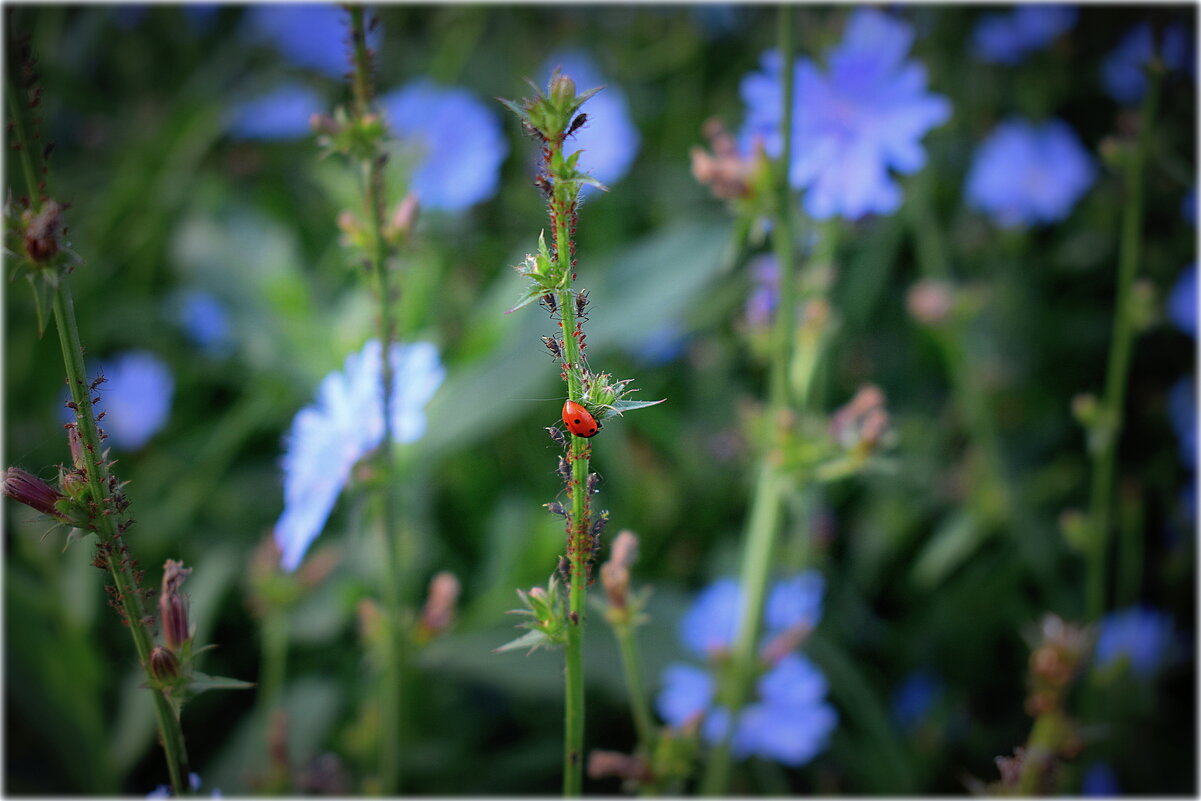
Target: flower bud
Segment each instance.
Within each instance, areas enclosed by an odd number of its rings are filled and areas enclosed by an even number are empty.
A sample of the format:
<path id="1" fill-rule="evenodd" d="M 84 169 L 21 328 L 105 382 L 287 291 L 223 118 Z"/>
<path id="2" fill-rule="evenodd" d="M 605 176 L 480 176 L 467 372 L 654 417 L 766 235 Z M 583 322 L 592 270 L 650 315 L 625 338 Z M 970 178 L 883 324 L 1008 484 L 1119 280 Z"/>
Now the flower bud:
<path id="1" fill-rule="evenodd" d="M 443 571 L 435 575 L 430 583 L 427 600 L 422 614 L 421 623 L 423 629 L 431 635 L 437 635 L 447 630 L 454 622 L 457 602 L 461 589 L 458 579 L 451 572 Z"/>
<path id="2" fill-rule="evenodd" d="M 653 774 L 646 761 L 638 757 L 612 751 L 594 750 L 589 753 L 588 774 L 591 779 L 611 778 L 617 778 L 639 782 L 645 782 L 653 780 Z"/>
<path id="3" fill-rule="evenodd" d="M 406 239 L 410 236 L 416 223 L 420 209 L 418 196 L 410 191 L 397 206 L 390 221 L 391 234 Z"/>
<path id="4" fill-rule="evenodd" d="M 569 76 L 562 74 L 556 74 L 552 79 L 548 91 L 548 96 L 554 105 L 559 107 L 563 107 L 570 103 L 575 98 L 576 92 L 576 87 L 574 82 Z"/>
<path id="5" fill-rule="evenodd" d="M 601 579 L 611 606 L 617 608 L 625 608 L 628 604 L 629 596 L 630 568 L 638 557 L 638 537 L 630 530 L 623 530 L 616 537 L 611 548 L 610 559 L 601 566 Z"/>
<path id="6" fill-rule="evenodd" d="M 173 651 L 178 651 L 183 644 L 190 639 L 187 599 L 180 591 L 181 584 L 191 572 L 191 568 L 183 568 L 182 563 L 169 559 L 165 562 L 161 593 L 159 599 L 161 620 L 164 643 Z"/>
<path id="7" fill-rule="evenodd" d="M 340 133 L 342 128 L 333 118 L 328 115 L 320 113 L 315 113 L 310 116 L 310 128 L 317 134 L 324 134 L 334 136 Z"/>
<path id="8" fill-rule="evenodd" d="M 24 247 L 29 258 L 35 262 L 42 263 L 49 261 L 59 253 L 59 236 L 62 228 L 61 207 L 54 201 L 48 201 L 39 212 L 30 219 L 26 228 L 24 240 Z"/>
<path id="9" fill-rule="evenodd" d="M 946 281 L 932 280 L 922 280 L 910 287 L 906 297 L 907 308 L 910 315 L 919 322 L 925 325 L 937 325 L 947 320 L 953 308 L 954 296 L 951 286 Z"/>
<path id="10" fill-rule="evenodd" d="M 181 675 L 181 666 L 179 660 L 172 651 L 162 646 L 156 646 L 152 651 L 149 658 L 149 672 L 154 679 L 161 682 L 172 682 Z"/>
<path id="11" fill-rule="evenodd" d="M 4 474 L 3 491 L 5 496 L 28 506 L 44 514 L 63 520 L 63 516 L 56 507 L 56 503 L 65 498 L 60 492 L 43 480 L 22 469 L 13 467 L 6 470 Z"/>

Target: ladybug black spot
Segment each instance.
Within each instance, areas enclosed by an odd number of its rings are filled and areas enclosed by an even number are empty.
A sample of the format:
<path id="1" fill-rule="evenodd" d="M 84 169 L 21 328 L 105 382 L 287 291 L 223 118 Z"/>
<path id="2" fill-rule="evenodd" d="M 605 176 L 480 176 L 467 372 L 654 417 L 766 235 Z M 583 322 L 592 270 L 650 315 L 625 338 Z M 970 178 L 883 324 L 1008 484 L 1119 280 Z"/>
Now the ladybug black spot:
<path id="1" fill-rule="evenodd" d="M 573 421 L 574 424 L 580 424 L 581 422 L 580 418 L 575 418 Z"/>

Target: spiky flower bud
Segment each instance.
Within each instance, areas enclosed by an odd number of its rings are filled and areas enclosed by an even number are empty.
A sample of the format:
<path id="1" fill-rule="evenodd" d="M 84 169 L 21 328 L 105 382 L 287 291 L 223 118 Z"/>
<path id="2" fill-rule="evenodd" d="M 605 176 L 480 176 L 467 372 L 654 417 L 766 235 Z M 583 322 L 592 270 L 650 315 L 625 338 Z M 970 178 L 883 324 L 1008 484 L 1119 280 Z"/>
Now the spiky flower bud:
<path id="1" fill-rule="evenodd" d="M 30 507 L 42 513 L 60 520 L 66 520 L 55 505 L 66 497 L 51 485 L 23 469 L 13 467 L 7 469 L 4 474 L 3 491 L 5 496 Z"/>
<path id="2" fill-rule="evenodd" d="M 51 260 L 58 254 L 60 246 L 59 239 L 62 227 L 61 206 L 52 200 L 46 203 L 39 212 L 32 216 L 25 230 L 24 244 L 26 252 L 30 259 L 36 263 L 43 264 Z"/>
<path id="3" fill-rule="evenodd" d="M 166 683 L 173 682 L 181 676 L 181 665 L 175 654 L 170 650 L 162 646 L 156 646 L 152 651 L 149 658 L 149 670 L 151 675 L 155 680 Z"/>
<path id="4" fill-rule="evenodd" d="M 562 107 L 569 103 L 574 99 L 576 92 L 576 86 L 573 80 L 569 75 L 556 73 L 549 85 L 549 99 L 557 106 Z"/>
<path id="5" fill-rule="evenodd" d="M 159 600 L 163 639 L 167 647 L 173 651 L 178 651 L 191 637 L 189 626 L 187 597 L 180 591 L 183 582 L 192 571 L 191 568 L 184 568 L 181 562 L 169 559 L 165 562 L 161 593 Z"/>

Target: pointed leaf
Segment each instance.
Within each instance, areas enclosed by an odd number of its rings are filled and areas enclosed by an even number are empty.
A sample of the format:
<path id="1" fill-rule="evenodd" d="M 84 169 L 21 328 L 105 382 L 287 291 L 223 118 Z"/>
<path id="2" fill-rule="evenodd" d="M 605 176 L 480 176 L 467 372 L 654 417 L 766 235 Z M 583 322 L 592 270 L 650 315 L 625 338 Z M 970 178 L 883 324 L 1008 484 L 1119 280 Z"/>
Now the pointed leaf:
<path id="1" fill-rule="evenodd" d="M 505 314 L 510 314 L 536 301 L 546 294 L 546 290 L 540 286 L 535 285 L 530 287 L 517 303 L 506 311 Z"/>
<path id="2" fill-rule="evenodd" d="M 610 405 L 615 414 L 621 415 L 625 412 L 654 406 L 665 402 L 666 398 L 658 400 L 650 401 L 638 401 L 618 400 Z"/>
<path id="3" fill-rule="evenodd" d="M 549 647 L 552 643 L 545 633 L 540 630 L 531 630 L 525 634 L 493 650 L 493 653 L 499 653 L 526 648 L 528 647 L 527 656 L 541 647 Z"/>
<path id="4" fill-rule="evenodd" d="M 39 281 L 34 275 L 30 274 L 26 276 L 33 292 L 37 321 L 38 336 L 41 338 L 45 331 L 49 317 L 51 303 L 50 292 L 44 290 L 39 285 Z"/>
<path id="5" fill-rule="evenodd" d="M 574 101 L 572 110 L 573 114 L 577 110 L 589 99 L 607 87 L 600 85 L 577 95 Z"/>
<path id="6" fill-rule="evenodd" d="M 518 116 L 522 121 L 528 123 L 530 122 L 530 118 L 526 110 L 514 102 L 503 98 L 497 97 L 496 99 L 503 105 Z"/>
<path id="7" fill-rule="evenodd" d="M 224 689 L 249 689 L 255 687 L 255 683 L 247 682 L 227 677 L 213 676 L 196 671 L 191 674 L 188 689 L 193 694 L 198 694 L 207 690 Z"/>

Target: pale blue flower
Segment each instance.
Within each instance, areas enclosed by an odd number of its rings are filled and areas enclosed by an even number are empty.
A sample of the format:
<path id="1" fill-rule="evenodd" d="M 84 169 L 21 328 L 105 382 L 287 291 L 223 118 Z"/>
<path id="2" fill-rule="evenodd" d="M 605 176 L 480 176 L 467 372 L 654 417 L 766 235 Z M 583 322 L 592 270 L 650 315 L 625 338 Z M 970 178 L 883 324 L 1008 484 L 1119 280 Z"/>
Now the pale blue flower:
<path id="1" fill-rule="evenodd" d="M 266 3 L 253 5 L 247 9 L 245 26 L 253 40 L 272 46 L 296 66 L 319 71 L 332 78 L 341 79 L 351 68 L 349 14 L 333 3 Z M 381 33 L 379 26 L 367 36 L 369 45 L 377 50 Z"/>
<path id="2" fill-rule="evenodd" d="M 458 211 L 490 198 L 498 190 L 501 166 L 510 148 L 502 130 L 499 114 L 466 89 L 441 87 L 424 78 L 379 98 L 379 104 L 395 135 L 413 155 L 415 166 L 410 187 L 420 199 L 423 208 Z"/>
<path id="3" fill-rule="evenodd" d="M 1197 296 L 1198 292 L 1197 271 L 1197 265 L 1195 261 L 1187 267 L 1178 278 L 1169 295 L 1167 306 L 1168 314 L 1172 322 L 1182 331 L 1196 338 L 1197 334 Z"/>
<path id="4" fill-rule="evenodd" d="M 891 711 L 893 719 L 903 730 L 911 730 L 918 726 L 925 719 L 943 691 L 942 682 L 929 671 L 921 670 L 910 673 L 893 692 L 891 698 Z"/>
<path id="5" fill-rule="evenodd" d="M 183 291 L 176 297 L 176 308 L 181 326 L 189 339 L 209 355 L 220 355 L 228 351 L 232 344 L 232 332 L 228 313 L 223 303 L 215 296 L 207 291 L 191 288 Z"/>
<path id="6" fill-rule="evenodd" d="M 571 78 L 580 92 L 604 85 L 604 89 L 586 102 L 581 110 L 587 115 L 587 122 L 574 133 L 565 146 L 565 156 L 583 149 L 579 164 L 580 168 L 604 184 L 612 185 L 627 173 L 640 148 L 640 135 L 631 118 L 628 101 L 623 90 L 606 80 L 593 60 L 581 51 L 568 51 L 554 54 L 543 63 L 540 72 L 542 85 L 546 84 L 556 66 Z"/>
<path id="7" fill-rule="evenodd" d="M 663 720 L 673 727 L 681 727 L 690 720 L 705 712 L 714 699 L 716 689 L 714 679 L 708 671 L 696 666 L 680 663 L 674 663 L 665 668 L 662 675 L 663 688 L 656 699 L 656 709 Z"/>
<path id="8" fill-rule="evenodd" d="M 1001 227 L 1010 227 L 1056 222 L 1067 217 L 1079 199 L 1093 184 L 1097 173 L 1093 160 L 1069 127 L 1061 121 L 1052 120 L 1037 126 L 1017 117 L 1001 123 L 977 149 L 966 183 L 967 202 L 970 206 L 987 214 Z"/>
<path id="9" fill-rule="evenodd" d="M 1095 762 L 1089 766 L 1083 777 L 1081 795 L 1088 797 L 1114 797 L 1121 794 L 1114 771 L 1107 763 Z"/>
<path id="10" fill-rule="evenodd" d="M 900 208 L 902 192 L 889 170 L 905 174 L 915 173 L 925 165 L 926 155 L 920 140 L 929 130 L 947 121 L 952 111 L 947 98 L 927 92 L 927 73 L 921 64 L 906 59 L 914 37 L 911 25 L 875 9 L 858 9 L 850 15 L 842 42 L 828 53 L 828 71 L 824 73 L 806 57 L 795 62 L 792 162 L 789 171 L 791 185 L 805 191 L 805 210 L 819 220 L 838 215 L 853 220 L 872 213 L 889 214 Z M 772 50 L 762 57 L 762 70 L 744 78 L 741 88 L 748 114 L 740 137 L 747 151 L 760 141 L 770 156 L 778 157 L 782 151 L 781 122 L 780 55 Z"/>
<path id="11" fill-rule="evenodd" d="M 1094 659 L 1098 668 L 1103 669 L 1123 659 L 1127 659 L 1134 674 L 1141 679 L 1148 679 L 1154 676 L 1171 655 L 1175 637 L 1171 616 L 1144 606 L 1139 606 L 1109 613 L 1103 618 L 1095 648 Z"/>
<path id="12" fill-rule="evenodd" d="M 1031 3 L 1019 6 L 1009 14 L 986 14 L 977 24 L 973 32 L 974 53 L 980 59 L 987 62 L 1015 65 L 1025 60 L 1029 54 L 1045 48 L 1056 38 L 1073 27 L 1079 14 L 1076 6 Z"/>
<path id="13" fill-rule="evenodd" d="M 702 591 L 688 612 L 681 618 L 679 633 L 682 642 L 698 656 L 707 657 L 732 648 L 740 621 L 744 602 L 740 584 L 733 578 L 724 578 L 716 581 Z M 821 618 L 824 579 L 814 571 L 807 571 L 777 582 L 770 591 L 765 603 L 764 636 L 767 640 L 784 631 L 800 626 L 814 629 Z"/>
<path id="14" fill-rule="evenodd" d="M 275 527 L 275 538 L 282 554 L 282 566 L 293 571 L 324 526 L 336 500 L 348 480 L 355 464 L 382 443 L 384 424 L 382 413 L 381 344 L 371 339 L 360 352 L 347 357 L 344 369 L 327 374 L 320 387 L 316 403 L 299 411 L 285 440 L 285 453 L 282 461 L 284 476 L 284 510 Z M 424 408 L 446 376 L 434 345 L 425 342 L 408 345 L 394 344 L 390 355 L 394 377 L 391 418 L 394 440 L 399 443 L 414 442 L 426 431 Z"/>
<path id="15" fill-rule="evenodd" d="M 822 600 L 824 592 L 824 580 L 820 574 L 811 570 L 775 583 L 768 597 L 765 609 L 765 627 L 768 632 L 779 632 L 799 627 L 810 629 L 815 628 L 822 615 Z"/>
<path id="16" fill-rule="evenodd" d="M 134 349 L 99 363 L 97 372 L 106 378 L 95 394 L 101 399 L 94 407 L 97 414 L 106 413 L 99 423 L 109 436 L 109 441 L 120 449 L 133 451 L 142 447 L 168 420 L 174 390 L 174 381 L 170 369 L 163 360 L 148 351 Z"/>
<path id="17" fill-rule="evenodd" d="M 1102 61 L 1101 72 L 1102 82 L 1107 92 L 1119 103 L 1131 105 L 1140 101 L 1146 89 L 1146 68 L 1157 54 L 1168 71 L 1181 70 L 1193 64 L 1195 46 L 1187 30 L 1181 25 L 1170 25 L 1157 39 L 1149 23 L 1142 23 L 1127 33 L 1114 50 Z"/>
<path id="18" fill-rule="evenodd" d="M 303 138 L 312 135 L 310 119 L 313 114 L 323 110 L 325 103 L 316 92 L 299 83 L 290 83 L 263 94 L 236 104 L 227 112 L 227 129 L 231 137 L 240 140 L 282 140 Z"/>

